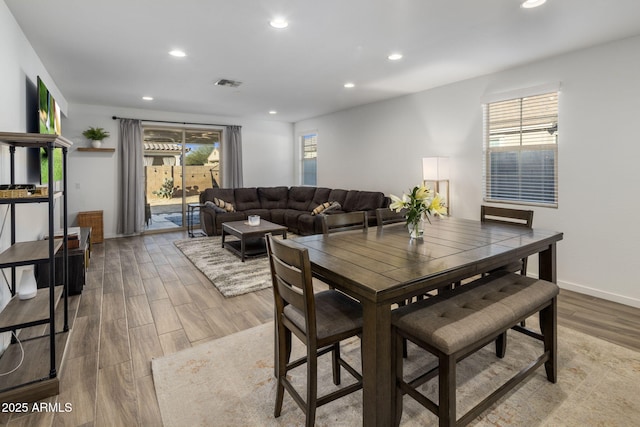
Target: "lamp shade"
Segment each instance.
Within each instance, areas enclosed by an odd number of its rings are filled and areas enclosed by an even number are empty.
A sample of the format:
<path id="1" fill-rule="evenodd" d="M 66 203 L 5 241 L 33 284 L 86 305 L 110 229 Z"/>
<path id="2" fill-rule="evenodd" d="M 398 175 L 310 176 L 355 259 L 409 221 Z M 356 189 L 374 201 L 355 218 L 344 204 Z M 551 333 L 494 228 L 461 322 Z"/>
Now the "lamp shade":
<path id="1" fill-rule="evenodd" d="M 423 159 L 423 179 L 426 181 L 434 181 L 449 180 L 449 157 L 428 157 Z"/>

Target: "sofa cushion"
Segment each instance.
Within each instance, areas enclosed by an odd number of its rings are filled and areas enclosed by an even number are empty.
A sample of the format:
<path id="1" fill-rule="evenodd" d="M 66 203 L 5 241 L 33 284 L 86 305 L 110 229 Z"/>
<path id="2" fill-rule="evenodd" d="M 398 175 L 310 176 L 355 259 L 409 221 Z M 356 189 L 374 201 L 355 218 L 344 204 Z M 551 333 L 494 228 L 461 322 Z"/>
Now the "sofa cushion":
<path id="1" fill-rule="evenodd" d="M 315 187 L 290 187 L 289 192 L 287 206 L 288 209 L 292 209 L 300 211 L 305 211 L 309 212 L 315 205 L 310 208 L 309 206 L 314 196 L 316 189 Z"/>
<path id="2" fill-rule="evenodd" d="M 288 195 L 289 191 L 288 187 L 284 186 L 278 187 L 258 187 L 258 194 L 262 209 L 285 209 L 287 206 Z"/>
<path id="3" fill-rule="evenodd" d="M 312 215 L 308 213 L 304 213 L 297 217 L 297 233 L 304 236 L 305 235 L 322 234 L 322 215 Z"/>
<path id="4" fill-rule="evenodd" d="M 271 219 L 269 220 L 272 222 L 281 225 L 285 225 L 285 222 L 284 217 L 287 210 L 285 209 L 271 209 L 270 212 Z"/>
<path id="5" fill-rule="evenodd" d="M 385 197 L 383 193 L 379 192 L 364 191 L 350 190 L 347 194 L 345 201 L 342 205 L 344 210 L 348 212 L 357 211 L 371 211 L 383 206 L 385 201 Z"/>
<path id="6" fill-rule="evenodd" d="M 311 201 L 310 208 L 312 208 L 316 206 L 325 202 L 330 202 L 329 196 L 331 191 L 331 189 L 322 187 L 317 187 L 312 200 Z"/>
<path id="7" fill-rule="evenodd" d="M 298 221 L 298 217 L 304 214 L 309 214 L 309 211 L 301 211 L 293 209 L 286 209 L 284 216 L 284 225 L 295 233 L 299 233 Z"/>
<path id="8" fill-rule="evenodd" d="M 215 223 L 216 233 L 220 233 L 222 228 L 222 223 L 226 222 L 235 221 L 241 221 L 246 219 L 244 212 L 228 212 L 223 214 L 217 214 L 215 218 Z"/>
<path id="9" fill-rule="evenodd" d="M 271 221 L 271 211 L 267 209 L 261 209 L 251 209 L 244 211 L 243 211 L 247 218 L 251 215 L 256 215 L 260 217 L 262 219 L 267 221 Z"/>
<path id="10" fill-rule="evenodd" d="M 254 187 L 250 188 L 236 188 L 234 192 L 236 204 L 235 205 L 237 211 L 246 211 L 252 209 L 260 209 L 261 207 L 260 201 L 258 197 L 258 193 L 257 188 Z"/>
<path id="11" fill-rule="evenodd" d="M 345 201 L 348 192 L 347 190 L 339 189 L 332 189 L 328 197 L 328 201 L 332 202 L 335 201 L 343 205 Z"/>

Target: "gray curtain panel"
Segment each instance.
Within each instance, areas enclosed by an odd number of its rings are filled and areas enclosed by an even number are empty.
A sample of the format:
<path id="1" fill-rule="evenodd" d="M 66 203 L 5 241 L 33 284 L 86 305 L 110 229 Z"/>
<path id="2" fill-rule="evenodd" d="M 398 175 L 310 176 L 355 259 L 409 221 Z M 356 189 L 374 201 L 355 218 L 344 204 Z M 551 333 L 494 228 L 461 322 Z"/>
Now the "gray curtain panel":
<path id="1" fill-rule="evenodd" d="M 224 145 L 222 150 L 223 160 L 222 165 L 223 187 L 228 188 L 243 188 L 242 150 L 241 126 L 226 126 L 224 141 Z"/>
<path id="2" fill-rule="evenodd" d="M 118 148 L 120 161 L 119 175 L 120 179 L 120 205 L 118 213 L 118 233 L 126 235 L 139 233 L 143 231 L 145 222 L 144 209 L 145 196 L 144 191 L 145 173 L 143 165 L 143 134 L 140 120 L 126 119 L 120 119 L 120 127 Z"/>

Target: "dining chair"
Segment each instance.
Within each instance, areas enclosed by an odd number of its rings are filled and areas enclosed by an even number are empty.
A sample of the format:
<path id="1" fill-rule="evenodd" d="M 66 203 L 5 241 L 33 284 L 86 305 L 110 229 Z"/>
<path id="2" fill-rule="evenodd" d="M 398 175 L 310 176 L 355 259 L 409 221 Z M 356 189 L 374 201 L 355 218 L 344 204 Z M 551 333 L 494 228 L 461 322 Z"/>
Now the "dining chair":
<path id="1" fill-rule="evenodd" d="M 531 229 L 533 220 L 534 210 L 523 210 L 508 208 L 504 208 L 481 205 L 481 222 L 486 223 L 491 223 L 512 225 L 521 227 Z M 489 273 L 499 270 L 505 270 L 511 272 L 520 272 L 521 275 L 526 276 L 527 272 L 527 265 L 528 257 L 510 263 L 493 270 Z M 526 320 L 521 320 L 521 326 L 526 326 Z M 504 341 L 506 344 L 506 335 Z"/>
<path id="2" fill-rule="evenodd" d="M 375 214 L 376 212 L 376 223 L 379 228 L 385 225 L 397 223 L 406 222 L 406 210 L 401 210 L 400 212 L 396 212 L 388 208 L 377 208 Z"/>
<path id="3" fill-rule="evenodd" d="M 367 212 L 363 211 L 355 211 L 353 212 L 341 213 L 325 215 L 323 216 L 322 221 L 323 234 L 327 235 L 333 233 L 343 231 L 362 229 L 368 229 L 368 221 Z"/>
<path id="4" fill-rule="evenodd" d="M 516 209 L 495 207 L 491 206 L 481 205 L 481 222 L 486 223 L 492 223 L 512 225 L 531 229 L 533 220 L 534 211 L 530 210 L 522 210 Z M 527 257 L 498 268 L 500 270 L 506 270 L 512 272 L 519 272 L 523 275 L 526 275 L 527 271 Z"/>
<path id="5" fill-rule="evenodd" d="M 289 240 L 276 239 L 269 233 L 266 239 L 274 293 L 275 305 L 277 375 L 277 389 L 274 416 L 279 417 L 281 413 L 285 388 L 307 417 L 305 424 L 308 427 L 315 425 L 316 408 L 358 390 L 362 389 L 362 375 L 340 357 L 340 341 L 360 335 L 362 331 L 362 309 L 359 303 L 351 298 L 335 290 L 326 290 L 314 294 L 308 250 L 297 246 Z M 355 378 L 356 382 L 320 397 L 317 396 L 318 355 L 332 353 L 333 381 L 335 385 L 341 384 L 340 367 L 344 368 Z M 306 401 L 294 388 L 289 371 L 306 363 L 307 368 L 306 389 Z M 292 332 L 306 347 L 306 356 L 290 362 L 292 346 Z"/>

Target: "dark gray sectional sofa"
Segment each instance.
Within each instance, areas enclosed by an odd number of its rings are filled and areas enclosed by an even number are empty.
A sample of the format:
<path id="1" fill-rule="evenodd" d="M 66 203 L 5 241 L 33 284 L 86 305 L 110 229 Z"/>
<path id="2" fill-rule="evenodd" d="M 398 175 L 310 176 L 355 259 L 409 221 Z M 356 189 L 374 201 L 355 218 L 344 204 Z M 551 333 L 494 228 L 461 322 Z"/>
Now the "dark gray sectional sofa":
<path id="1" fill-rule="evenodd" d="M 335 189 L 319 187 L 307 187 L 297 186 L 291 187 L 281 186 L 279 187 L 260 187 L 229 189 L 219 188 L 209 188 L 200 194 L 200 204 L 204 205 L 206 201 L 213 202 L 215 197 L 234 206 L 235 212 L 221 212 L 220 208 L 214 208 L 210 206 L 202 207 L 200 211 L 200 221 L 202 230 L 209 236 L 221 234 L 222 222 L 244 220 L 250 215 L 258 215 L 264 219 L 287 227 L 289 231 L 301 235 L 322 234 L 321 215 L 312 215 L 312 211 L 319 205 L 326 202 L 338 202 L 341 206 L 341 210 L 333 210 L 330 214 L 342 212 L 368 211 L 369 225 L 376 225 L 375 209 L 388 206 L 390 200 L 381 192 Z"/>

